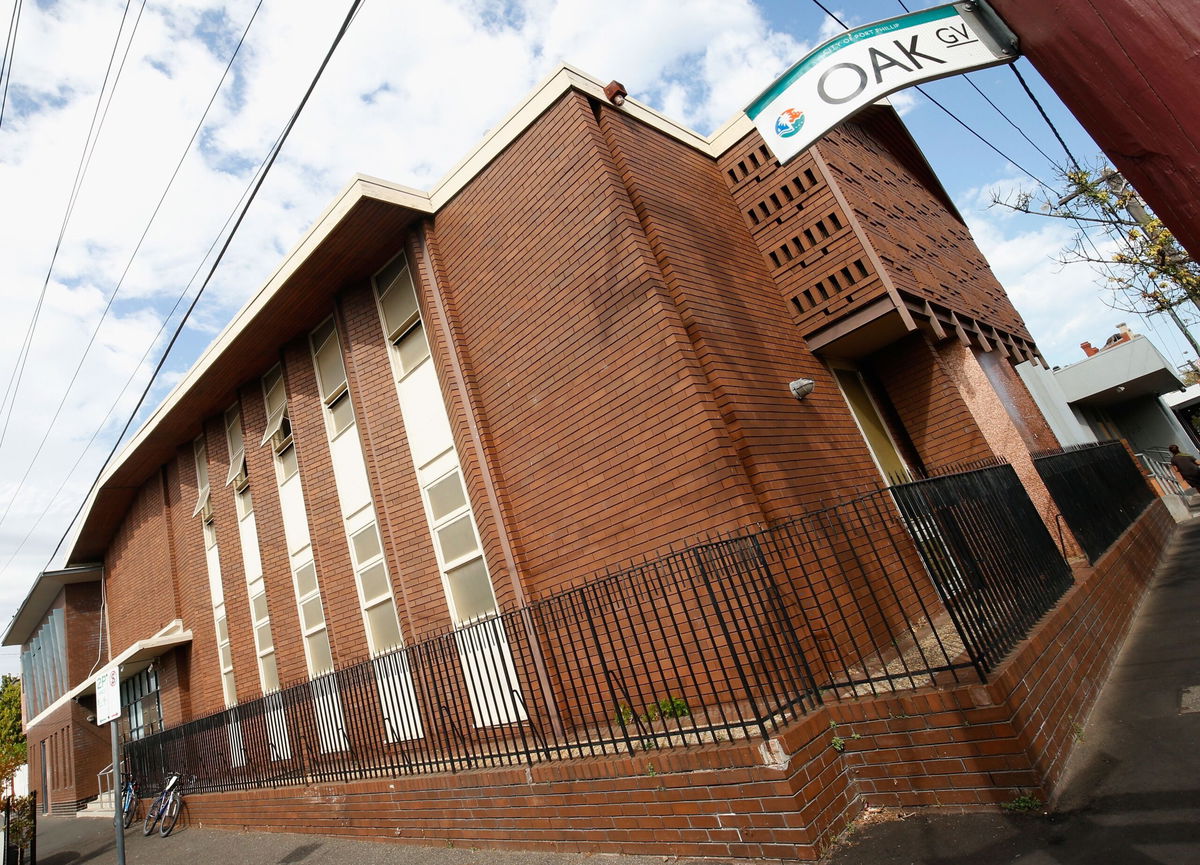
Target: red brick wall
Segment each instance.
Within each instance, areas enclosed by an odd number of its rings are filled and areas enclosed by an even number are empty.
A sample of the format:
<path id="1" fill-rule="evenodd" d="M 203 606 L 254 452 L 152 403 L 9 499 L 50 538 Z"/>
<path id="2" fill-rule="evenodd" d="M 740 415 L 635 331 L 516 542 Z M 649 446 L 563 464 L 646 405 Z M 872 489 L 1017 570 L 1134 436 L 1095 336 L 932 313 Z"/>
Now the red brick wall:
<path id="1" fill-rule="evenodd" d="M 994 456 L 958 387 L 924 333 L 917 332 L 871 356 L 866 364 L 884 389 L 922 463 L 929 469 Z"/>
<path id="2" fill-rule="evenodd" d="M 105 659 L 101 644 L 102 638 L 100 618 L 101 608 L 101 586 L 99 582 L 72 584 L 64 586 L 61 598 L 64 610 L 64 630 L 66 638 L 66 656 L 67 688 L 72 687 L 88 678 L 98 662 L 102 664 Z"/>
<path id="3" fill-rule="evenodd" d="M 530 594 L 548 591 L 614 560 L 645 552 L 698 530 L 731 527 L 759 513 L 701 366 L 586 98 L 572 92 L 561 100 L 436 215 L 436 236 L 442 294 L 452 300 L 461 356 L 491 467 L 501 489 L 505 520 Z M 461 415 L 451 415 L 474 502 L 484 501 Z M 485 536 L 490 561 L 496 560 L 496 539 Z"/>
<path id="4" fill-rule="evenodd" d="M 603 109 L 600 123 L 664 277 L 677 316 L 688 336 L 722 420 L 763 512 L 770 518 L 810 509 L 823 499 L 843 496 L 876 473 L 862 440 L 827 368 L 808 352 L 763 264 L 763 257 L 741 219 L 716 162 L 614 110 Z M 816 389 L 801 404 L 786 389 L 790 380 L 803 377 L 817 381 Z"/>
<path id="5" fill-rule="evenodd" d="M 931 301 L 1026 340 L 1031 339 L 1022 320 L 977 247 L 965 225 L 952 209 L 898 119 L 889 111 L 872 111 L 838 127 L 822 139 L 818 148 L 831 173 L 868 236 L 897 289 Z"/>
<path id="6" fill-rule="evenodd" d="M 161 473 L 155 472 L 142 486 L 108 549 L 105 563 L 112 651 L 117 654 L 134 642 L 149 637 L 180 615 L 176 586 L 171 578 L 176 569 L 171 561 Z"/>

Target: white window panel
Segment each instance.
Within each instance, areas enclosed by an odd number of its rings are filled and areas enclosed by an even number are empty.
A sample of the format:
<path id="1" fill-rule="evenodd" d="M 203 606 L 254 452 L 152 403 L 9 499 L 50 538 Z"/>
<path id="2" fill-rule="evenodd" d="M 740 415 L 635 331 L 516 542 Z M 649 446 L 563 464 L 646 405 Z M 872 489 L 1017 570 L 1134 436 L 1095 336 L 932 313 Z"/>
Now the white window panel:
<path id="1" fill-rule="evenodd" d="M 206 564 L 209 581 L 210 593 L 213 607 L 223 603 L 223 587 L 218 548 L 215 544 L 206 549 Z"/>
<path id="2" fill-rule="evenodd" d="M 368 478 L 358 436 L 347 432 L 330 441 L 330 449 L 336 487 L 343 517 L 348 517 L 372 502 Z"/>
<path id="3" fill-rule="evenodd" d="M 208 509 L 210 492 L 207 455 L 203 435 L 193 442 L 194 456 L 197 477 L 198 497 L 192 514 L 194 518 Z"/>
<path id="4" fill-rule="evenodd" d="M 295 475 L 279 486 L 279 496 L 285 536 L 290 555 L 295 555 L 308 547 L 311 543 L 302 489 L 299 476 Z"/>
<path id="5" fill-rule="evenodd" d="M 418 703 L 406 653 L 395 652 L 376 659 L 372 662 L 385 725 L 385 735 L 389 743 L 405 740 L 415 740 L 423 737 L 423 730 Z"/>
<path id="6" fill-rule="evenodd" d="M 255 517 L 252 511 L 239 521 L 239 537 L 245 573 L 248 583 L 262 577 L 263 570 Z"/>
<path id="7" fill-rule="evenodd" d="M 418 468 L 418 472 L 430 462 L 454 446 L 453 439 L 448 418 L 432 362 L 425 362 L 398 384 L 401 409 L 406 434 L 414 463 Z"/>
<path id="8" fill-rule="evenodd" d="M 525 721 L 527 716 L 522 703 L 513 692 L 518 682 L 502 619 L 494 618 L 455 631 L 454 636 L 463 670 L 477 728 Z"/>
<path id="9" fill-rule="evenodd" d="M 226 725 L 230 752 L 230 765 L 234 768 L 240 768 L 246 764 L 246 756 L 240 720 L 237 711 L 232 711 Z"/>

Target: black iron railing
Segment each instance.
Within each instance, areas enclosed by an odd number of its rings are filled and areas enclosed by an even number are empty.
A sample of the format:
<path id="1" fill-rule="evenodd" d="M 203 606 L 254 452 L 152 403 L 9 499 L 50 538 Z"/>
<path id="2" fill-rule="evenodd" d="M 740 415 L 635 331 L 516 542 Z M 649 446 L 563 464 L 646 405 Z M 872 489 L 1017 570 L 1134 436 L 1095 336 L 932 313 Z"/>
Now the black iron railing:
<path id="1" fill-rule="evenodd" d="M 1070 583 L 1069 572 L 1008 465 L 874 490 L 798 518 L 699 543 L 634 565 L 531 604 L 127 744 L 128 763 L 147 791 L 169 769 L 198 775 L 197 789 L 214 790 L 430 772 L 652 750 L 668 746 L 768 735 L 825 700 L 982 679 Z"/>
<path id="2" fill-rule="evenodd" d="M 1068 526 L 1092 564 L 1131 525 L 1156 496 L 1141 471 L 1121 442 L 1107 441 L 1034 454 L 1034 464 Z"/>
<path id="3" fill-rule="evenodd" d="M 946 609 L 981 674 L 989 673 L 1071 585 L 1073 575 L 1011 465 L 1001 464 L 986 469 L 932 477 L 891 488 Z"/>

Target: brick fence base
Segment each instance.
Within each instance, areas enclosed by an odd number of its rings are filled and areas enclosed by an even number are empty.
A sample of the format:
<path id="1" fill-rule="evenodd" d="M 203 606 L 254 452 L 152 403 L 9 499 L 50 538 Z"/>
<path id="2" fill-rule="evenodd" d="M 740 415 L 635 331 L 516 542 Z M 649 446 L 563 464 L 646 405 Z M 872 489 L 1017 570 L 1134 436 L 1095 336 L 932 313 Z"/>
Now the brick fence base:
<path id="1" fill-rule="evenodd" d="M 746 741 L 521 767 L 187 796 L 187 820 L 206 827 L 302 832 L 454 846 L 719 857 L 815 859 L 864 805 L 978 807 L 1009 801 L 1023 793 L 1051 797 L 1066 760 L 1120 646 L 1174 521 L 1157 500 L 1093 567 L 1076 571 L 1076 584 L 1002 664 L 988 685 L 964 685 L 828 704 L 769 741 Z"/>

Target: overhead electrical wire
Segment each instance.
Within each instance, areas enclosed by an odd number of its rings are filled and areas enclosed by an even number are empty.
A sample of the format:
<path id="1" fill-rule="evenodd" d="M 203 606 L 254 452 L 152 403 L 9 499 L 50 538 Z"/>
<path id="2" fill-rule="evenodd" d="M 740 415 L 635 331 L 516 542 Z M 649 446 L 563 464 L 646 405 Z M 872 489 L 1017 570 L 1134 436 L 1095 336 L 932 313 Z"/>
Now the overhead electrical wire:
<path id="1" fill-rule="evenodd" d="M 21 14 L 23 6 L 23 0 L 15 0 L 5 43 L 3 58 L 0 62 L 0 81 L 4 82 L 0 93 L 0 127 L 2 127 L 7 100 L 7 95 L 11 78 L 12 61 L 15 54 L 15 49 Z"/>
<path id="2" fill-rule="evenodd" d="M 270 152 L 269 149 L 237 201 L 234 205 L 217 234 L 197 265 L 190 279 L 176 298 L 174 304 L 163 320 L 157 332 L 136 364 L 116 397 L 47 504 L 14 551 L 0 568 L 0 576 L 4 573 L 31 538 L 37 528 L 49 513 L 71 477 L 82 462 L 88 451 L 105 427 L 138 373 L 166 330 L 168 324 L 201 273 L 204 264 L 210 257 L 228 228 L 235 218 L 251 189 L 262 171 Z"/>
<path id="3" fill-rule="evenodd" d="M 94 328 L 63 395 L 32 458 L 14 492 L 0 517 L 0 526 L 4 522 L 44 448 L 87 358 L 120 290 L 184 163 L 191 150 L 242 47 L 249 31 L 262 5 L 263 0 L 259 0 L 226 64 L 222 76 L 213 91 L 204 110 L 180 156 L 169 179 L 152 212 Z"/>
<path id="4" fill-rule="evenodd" d="M 350 8 L 300 101 L 268 155 L 261 170 L 200 287 L 173 332 L 136 404 L 130 414 L 90 487 L 47 561 L 46 569 L 58 553 L 110 462 L 139 412 L 189 318 L 203 295 L 230 246 L 238 230 L 321 77 L 365 0 L 353 0 Z"/>
<path id="5" fill-rule="evenodd" d="M 87 136 L 60 229 L 32 317 L 3 397 L 0 401 L 0 411 L 7 406 L 9 418 L 14 405 L 32 341 L 44 302 L 53 268 L 60 250 L 86 170 L 88 155 L 94 148 L 93 136 L 97 141 L 103 123 L 99 120 L 109 79 L 112 75 L 113 67 L 132 0 L 127 0 L 114 42 Z M 3 445 L 8 424 L 7 418 L 0 432 L 0 448 Z M 120 74 L 119 70 L 113 85 L 114 91 Z M 135 33 L 131 32 L 130 41 Z"/>
<path id="6" fill-rule="evenodd" d="M 998 148 L 982 135 L 943 105 L 923 88 L 918 85 L 914 88 L 948 116 L 1008 162 L 1046 189 L 1053 189 L 1049 185 Z M 819 0 L 811 1 L 826 15 L 844 29 L 849 30 L 848 26 L 842 19 Z M 902 7 L 907 13 L 908 7 L 901 2 Z"/>

